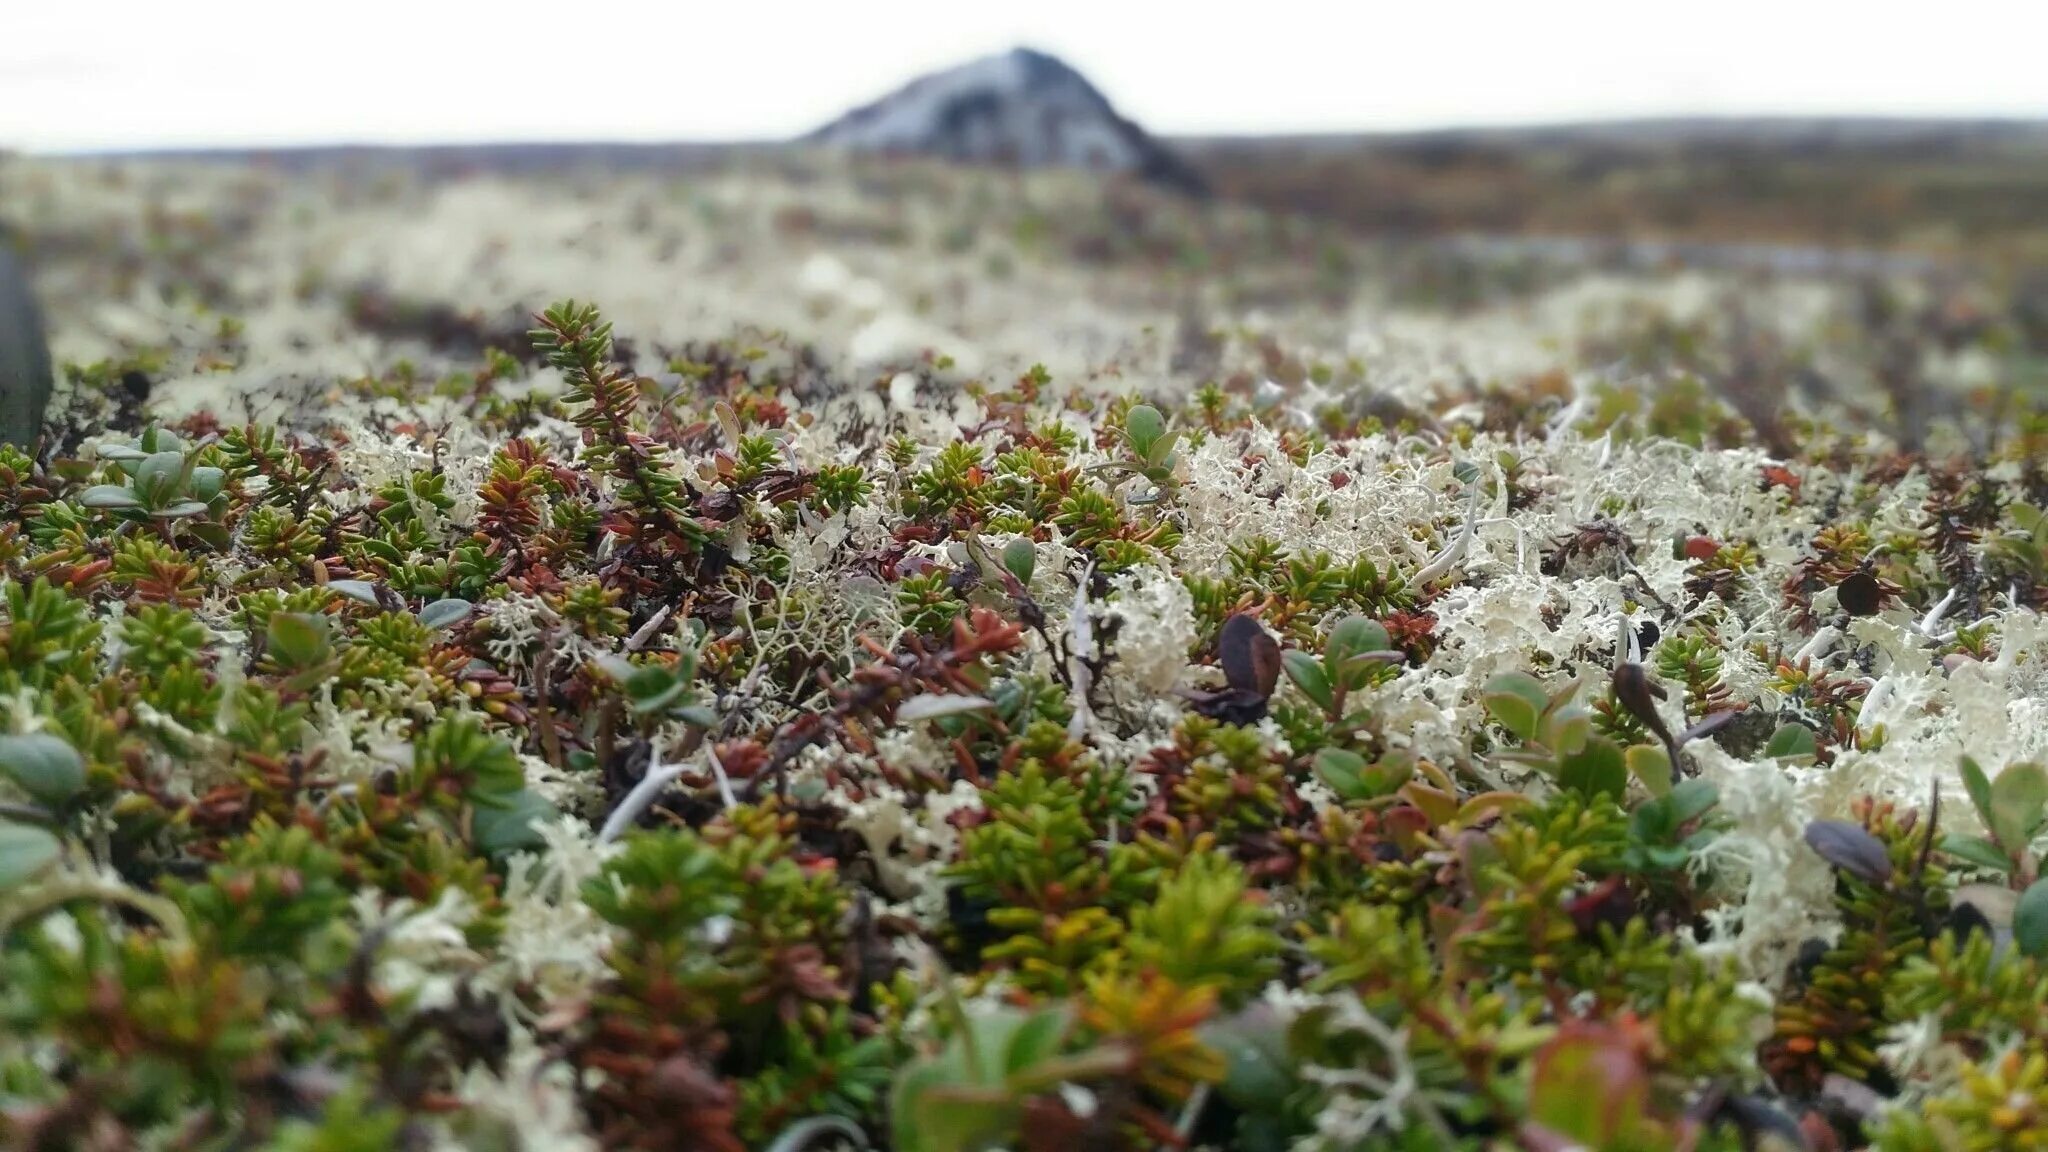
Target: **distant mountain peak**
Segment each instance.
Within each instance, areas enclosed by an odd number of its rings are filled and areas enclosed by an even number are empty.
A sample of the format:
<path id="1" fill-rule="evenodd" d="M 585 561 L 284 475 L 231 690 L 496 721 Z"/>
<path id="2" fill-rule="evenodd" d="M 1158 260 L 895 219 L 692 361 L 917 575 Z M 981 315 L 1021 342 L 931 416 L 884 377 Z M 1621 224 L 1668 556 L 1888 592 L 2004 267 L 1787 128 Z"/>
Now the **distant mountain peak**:
<path id="1" fill-rule="evenodd" d="M 1022 46 L 918 77 L 883 98 L 857 108 L 805 137 L 805 142 L 860 152 L 931 156 L 961 162 L 1073 168 L 1134 174 L 1148 181 L 1200 196 L 1207 185 L 1191 166 L 1115 110 L 1107 98 L 1074 68 L 1049 53 Z"/>

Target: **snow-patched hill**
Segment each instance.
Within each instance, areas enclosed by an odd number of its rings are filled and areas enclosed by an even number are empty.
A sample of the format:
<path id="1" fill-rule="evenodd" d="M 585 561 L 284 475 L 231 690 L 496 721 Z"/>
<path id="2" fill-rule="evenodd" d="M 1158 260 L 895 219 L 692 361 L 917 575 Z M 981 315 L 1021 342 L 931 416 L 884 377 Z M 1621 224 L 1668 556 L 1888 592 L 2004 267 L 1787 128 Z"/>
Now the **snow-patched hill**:
<path id="1" fill-rule="evenodd" d="M 1077 71 L 1055 57 L 1025 47 L 917 78 L 891 94 L 852 111 L 806 137 L 806 142 L 858 151 L 940 157 L 957 161 L 1069 167 L 1136 174 L 1144 179 L 1199 194 L 1205 190 L 1204 181 L 1192 167 L 1115 110 L 1108 100 Z"/>

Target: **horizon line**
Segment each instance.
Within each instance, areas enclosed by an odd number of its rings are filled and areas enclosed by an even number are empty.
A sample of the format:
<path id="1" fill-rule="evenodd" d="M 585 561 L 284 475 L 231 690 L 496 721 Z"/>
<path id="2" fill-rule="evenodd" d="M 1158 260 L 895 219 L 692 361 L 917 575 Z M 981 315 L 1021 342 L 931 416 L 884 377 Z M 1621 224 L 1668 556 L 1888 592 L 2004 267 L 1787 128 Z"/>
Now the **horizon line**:
<path id="1" fill-rule="evenodd" d="M 1233 143 L 1386 140 L 1489 135 L 1538 135 L 1591 130 L 1701 128 L 1814 128 L 1849 127 L 1906 130 L 2048 128 L 2048 116 L 2013 113 L 1949 114 L 1715 113 L 1595 116 L 1521 122 L 1453 121 L 1429 126 L 1207 131 L 1146 131 L 1163 142 Z M 513 136 L 394 139 L 336 137 L 293 140 L 223 140 L 219 142 L 68 147 L 18 146 L 0 142 L 0 158 L 85 159 L 147 158 L 228 154 L 571 147 L 752 149 L 811 149 L 801 136 L 688 137 L 594 136 Z"/>

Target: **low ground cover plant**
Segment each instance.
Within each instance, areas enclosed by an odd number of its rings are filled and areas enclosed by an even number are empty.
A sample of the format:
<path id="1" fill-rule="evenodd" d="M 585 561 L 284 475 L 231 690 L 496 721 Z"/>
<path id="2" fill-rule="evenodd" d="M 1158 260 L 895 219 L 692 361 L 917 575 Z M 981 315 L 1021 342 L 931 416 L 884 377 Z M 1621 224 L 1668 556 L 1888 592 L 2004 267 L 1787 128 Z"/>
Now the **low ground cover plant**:
<path id="1" fill-rule="evenodd" d="M 826 380 L 803 349 L 769 338 L 628 355 L 597 306 L 565 300 L 443 380 L 399 364 L 335 387 L 362 418 L 318 431 L 204 413 L 163 421 L 74 401 L 39 451 L 0 452 L 0 1134 L 29 1149 L 1152 1149 L 2022 1149 L 2048 1134 L 2048 773 L 2044 425 L 2005 395 L 2000 435 L 1942 457 L 1844 422 L 1775 425 L 1698 387 L 1571 396 L 1546 377 L 1479 388 L 1451 413 L 1372 411 L 1225 379 L 1181 397 L 1101 394 L 1040 370 L 959 384 L 935 360 L 877 377 Z M 1652 328 L 1631 355 L 1695 355 L 1699 337 Z M 75 391 L 140 369 L 72 364 Z"/>

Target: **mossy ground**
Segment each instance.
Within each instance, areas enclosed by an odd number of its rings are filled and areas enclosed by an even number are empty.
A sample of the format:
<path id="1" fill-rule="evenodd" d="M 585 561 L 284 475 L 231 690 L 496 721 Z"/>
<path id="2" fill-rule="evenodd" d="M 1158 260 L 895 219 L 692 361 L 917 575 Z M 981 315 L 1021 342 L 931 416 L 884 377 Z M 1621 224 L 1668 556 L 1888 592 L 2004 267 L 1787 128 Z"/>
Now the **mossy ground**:
<path id="1" fill-rule="evenodd" d="M 2048 1139 L 2048 888 L 2036 888 L 2048 753 L 2048 440 L 2037 369 L 2048 338 L 2024 296 L 1995 281 L 1866 284 L 1459 266 L 1458 308 L 1425 303 L 1442 267 L 1310 225 L 1073 183 L 901 168 L 373 184 L 227 169 L 21 164 L 0 171 L 40 262 L 66 380 L 43 448 L 1 453 L 0 1124 L 10 1146 L 77 1149 L 1102 1148 L 2031 1148 Z"/>

